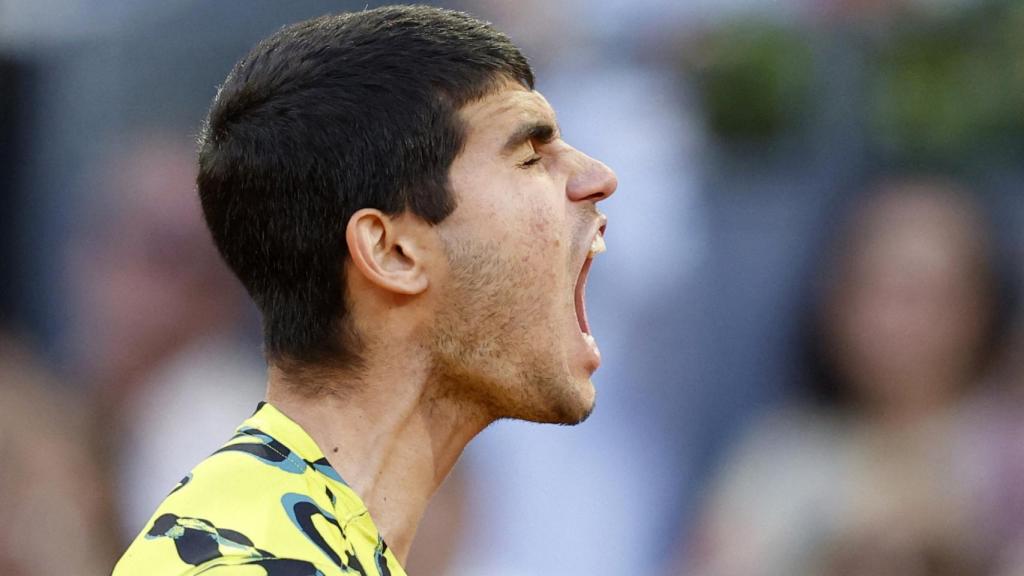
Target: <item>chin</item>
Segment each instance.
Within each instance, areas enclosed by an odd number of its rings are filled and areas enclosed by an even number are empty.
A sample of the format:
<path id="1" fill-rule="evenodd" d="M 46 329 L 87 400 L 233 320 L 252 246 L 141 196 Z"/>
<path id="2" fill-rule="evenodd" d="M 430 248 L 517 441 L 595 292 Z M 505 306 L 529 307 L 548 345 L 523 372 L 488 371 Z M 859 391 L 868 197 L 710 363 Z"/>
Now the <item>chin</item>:
<path id="1" fill-rule="evenodd" d="M 593 396 L 591 396 L 590 400 L 584 404 L 581 404 L 578 411 L 574 414 L 570 415 L 560 421 L 553 423 L 561 425 L 573 426 L 584 422 L 589 418 L 596 406 L 596 402 Z"/>
<path id="2" fill-rule="evenodd" d="M 577 351 L 566 347 L 560 342 L 537 338 L 533 341 L 497 342 L 481 346 L 478 338 L 460 337 L 437 338 L 435 357 L 435 379 L 452 387 L 449 392 L 478 407 L 493 420 L 513 419 L 545 424 L 574 425 L 585 421 L 594 410 L 596 391 L 590 376 L 596 367 L 588 365 Z M 474 346 L 464 346 L 468 342 L 474 342 Z"/>
<path id="3" fill-rule="evenodd" d="M 557 380 L 544 378 L 540 384 L 535 386 L 536 394 L 530 395 L 537 401 L 535 405 L 526 407 L 513 418 L 539 423 L 571 426 L 584 422 L 594 410 L 596 391 L 590 378 L 562 378 Z"/>
<path id="4" fill-rule="evenodd" d="M 590 378 L 586 378 L 584 381 L 578 384 L 579 394 L 579 401 L 577 404 L 577 410 L 569 417 L 558 424 L 575 425 L 581 423 L 588 419 L 592 413 L 596 405 L 596 390 L 592 381 Z"/>

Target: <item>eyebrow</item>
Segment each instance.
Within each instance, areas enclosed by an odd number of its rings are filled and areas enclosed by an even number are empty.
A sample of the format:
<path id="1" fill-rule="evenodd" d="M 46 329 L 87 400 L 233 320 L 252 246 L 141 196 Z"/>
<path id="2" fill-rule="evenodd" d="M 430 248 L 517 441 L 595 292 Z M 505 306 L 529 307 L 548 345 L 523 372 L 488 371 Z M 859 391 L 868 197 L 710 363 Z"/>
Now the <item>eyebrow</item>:
<path id="1" fill-rule="evenodd" d="M 526 142 L 533 141 L 537 141 L 543 143 L 547 143 L 556 139 L 558 132 L 558 128 L 552 123 L 546 120 L 523 123 L 511 134 L 502 149 L 503 154 L 509 154 L 517 149 Z"/>

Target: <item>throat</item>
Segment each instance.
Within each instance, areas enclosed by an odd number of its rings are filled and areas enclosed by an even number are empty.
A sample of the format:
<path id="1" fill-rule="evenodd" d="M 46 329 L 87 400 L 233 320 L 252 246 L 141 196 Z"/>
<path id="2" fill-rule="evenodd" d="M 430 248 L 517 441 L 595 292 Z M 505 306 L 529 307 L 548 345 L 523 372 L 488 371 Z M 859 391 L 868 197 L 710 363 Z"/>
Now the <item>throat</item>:
<path id="1" fill-rule="evenodd" d="M 365 504 L 375 524 L 399 561 L 404 563 L 417 527 L 429 501 L 451 469 L 470 440 L 490 423 L 487 413 L 475 404 L 449 392 L 460 388 L 456 383 L 438 380 L 428 359 L 418 355 L 416 346 L 405 341 L 400 348 L 407 351 L 403 362 L 394 362 L 394 349 L 380 350 L 370 347 L 364 352 L 365 366 L 346 394 L 310 394 L 304 384 L 317 384 L 284 377 L 279 366 L 270 366 L 267 400 L 299 425 L 314 441 L 333 466 Z M 342 379 L 340 374 L 331 380 Z"/>

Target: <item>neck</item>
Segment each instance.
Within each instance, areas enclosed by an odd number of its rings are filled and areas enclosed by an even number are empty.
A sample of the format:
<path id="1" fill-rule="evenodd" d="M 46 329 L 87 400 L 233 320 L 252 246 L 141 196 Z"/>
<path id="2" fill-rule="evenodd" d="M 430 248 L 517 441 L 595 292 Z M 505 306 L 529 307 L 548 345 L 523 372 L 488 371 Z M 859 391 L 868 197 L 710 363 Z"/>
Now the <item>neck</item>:
<path id="1" fill-rule="evenodd" d="M 299 424 L 316 442 L 330 462 L 365 503 L 377 527 L 400 562 L 404 563 L 417 527 L 431 497 L 446 477 L 469 441 L 489 424 L 491 419 L 485 411 L 467 402 L 439 392 L 449 388 L 431 378 L 426 362 L 409 362 L 397 367 L 391 363 L 375 367 L 369 360 L 357 381 L 344 374 L 324 372 L 315 377 L 319 382 L 294 382 L 272 366 L 266 399 Z M 323 390 L 336 391 L 311 396 L 301 390 Z"/>
<path id="2" fill-rule="evenodd" d="M 887 395 L 877 395 L 865 399 L 866 415 L 875 427 L 890 433 L 901 433 L 918 429 L 932 421 L 949 417 L 950 411 L 958 405 L 963 383 L 971 381 L 969 376 L 960 377 L 956 372 L 951 370 L 947 372 L 939 371 L 914 377 L 893 378 L 875 388 L 892 391 Z M 867 385 L 860 385 L 860 389 L 867 389 Z"/>

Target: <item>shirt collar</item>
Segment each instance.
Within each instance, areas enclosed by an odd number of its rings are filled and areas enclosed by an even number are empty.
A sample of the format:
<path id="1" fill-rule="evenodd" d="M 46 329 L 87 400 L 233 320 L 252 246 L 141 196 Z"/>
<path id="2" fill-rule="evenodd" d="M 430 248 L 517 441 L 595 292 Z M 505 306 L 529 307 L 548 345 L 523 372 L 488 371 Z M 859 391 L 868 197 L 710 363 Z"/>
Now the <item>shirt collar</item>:
<path id="1" fill-rule="evenodd" d="M 308 463 L 314 463 L 319 471 L 340 482 L 345 483 L 338 472 L 329 464 L 322 451 L 311 436 L 298 424 L 270 403 L 260 402 L 254 414 L 243 423 L 242 427 L 255 428 L 275 439 L 286 446 L 300 458 Z"/>

